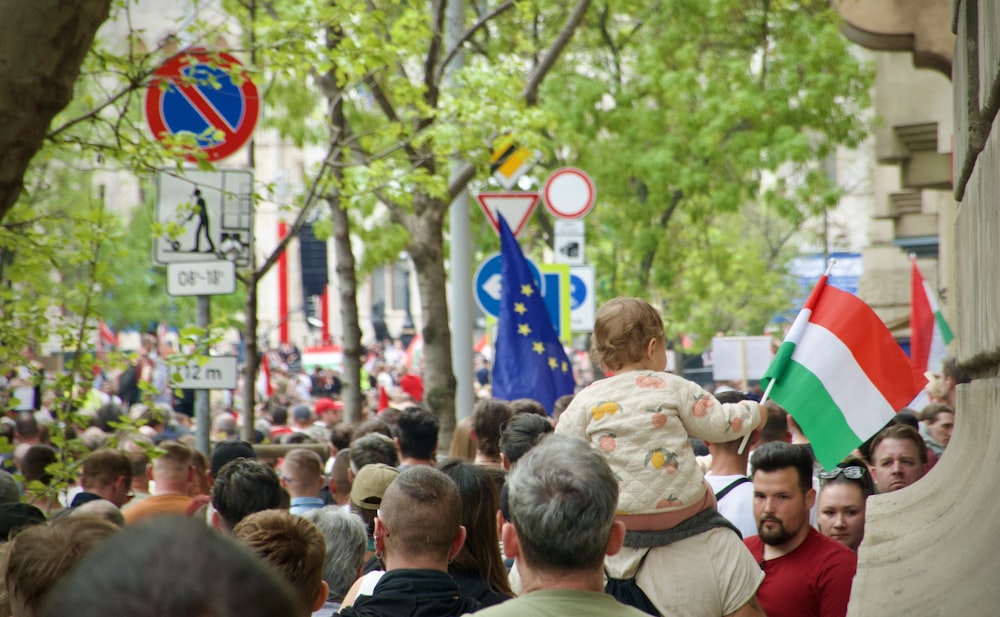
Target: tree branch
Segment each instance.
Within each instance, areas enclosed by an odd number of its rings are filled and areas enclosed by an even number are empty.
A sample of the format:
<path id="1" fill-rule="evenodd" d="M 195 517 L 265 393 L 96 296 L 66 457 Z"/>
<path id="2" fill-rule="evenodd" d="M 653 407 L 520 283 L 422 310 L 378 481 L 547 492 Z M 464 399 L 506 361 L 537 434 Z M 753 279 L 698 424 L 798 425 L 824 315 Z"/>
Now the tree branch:
<path id="1" fill-rule="evenodd" d="M 542 82 L 568 44 L 583 18 L 592 0 L 578 0 L 577 4 L 568 16 L 565 24 L 552 45 L 547 51 L 525 85 L 522 91 L 521 96 L 529 106 L 537 105 L 538 90 Z"/>
<path id="2" fill-rule="evenodd" d="M 451 61 L 461 50 L 464 45 L 468 41 L 491 20 L 515 6 L 515 0 L 507 0 L 506 2 L 487 14 L 481 18 L 468 30 L 461 36 L 454 46 L 450 49 L 439 67 L 434 77 L 436 84 L 440 82 L 448 65 Z"/>

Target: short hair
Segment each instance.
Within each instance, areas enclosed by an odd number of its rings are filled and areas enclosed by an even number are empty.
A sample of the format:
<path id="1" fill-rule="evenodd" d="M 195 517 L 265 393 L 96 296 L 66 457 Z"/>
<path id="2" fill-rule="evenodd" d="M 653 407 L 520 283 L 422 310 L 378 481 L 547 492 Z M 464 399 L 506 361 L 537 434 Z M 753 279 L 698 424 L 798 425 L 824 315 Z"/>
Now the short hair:
<path id="1" fill-rule="evenodd" d="M 291 416 L 295 422 L 303 423 L 311 421 L 313 418 L 313 413 L 307 405 L 297 405 L 291 408 Z"/>
<path id="2" fill-rule="evenodd" d="M 500 450 L 511 464 L 515 463 L 548 434 L 553 432 L 554 428 L 547 418 L 532 414 L 516 415 L 505 425 L 501 434 L 499 444 Z"/>
<path id="3" fill-rule="evenodd" d="M 58 460 L 58 454 L 55 448 L 51 446 L 42 444 L 37 444 L 29 447 L 24 456 L 21 465 L 21 472 L 24 477 L 26 485 L 32 482 L 37 481 L 45 485 L 49 485 L 52 480 L 52 474 L 46 471 L 46 467 Z"/>
<path id="4" fill-rule="evenodd" d="M 94 416 L 93 424 L 98 428 L 105 433 L 112 433 L 118 428 L 112 425 L 117 424 L 127 417 L 125 409 L 117 403 L 110 401 L 99 407 Z"/>
<path id="5" fill-rule="evenodd" d="M 246 441 L 236 440 L 227 440 L 216 443 L 212 452 L 210 462 L 210 471 L 213 477 L 217 476 L 220 469 L 227 463 L 233 460 L 241 458 L 256 459 L 257 455 L 253 448 L 252 444 Z"/>
<path id="6" fill-rule="evenodd" d="M 461 524 L 462 512 L 462 502 L 456 485 L 450 478 L 437 469 L 427 466 L 414 466 L 403 471 L 387 488 L 381 504 L 379 517 L 389 532 L 385 540 L 387 551 L 397 551 L 406 556 L 424 556 L 445 561 Z"/>
<path id="7" fill-rule="evenodd" d="M 16 503 L 20 501 L 21 497 L 21 492 L 19 487 L 17 481 L 12 474 L 4 470 L 0 470 L 0 504 L 7 503 Z"/>
<path id="8" fill-rule="evenodd" d="M 312 480 L 320 478 L 325 475 L 322 458 L 315 452 L 311 450 L 303 448 L 297 448 L 287 452 L 284 457 L 283 461 L 283 465 L 290 465 L 295 468 L 297 472 Z"/>
<path id="9" fill-rule="evenodd" d="M 390 438 L 394 437 L 392 429 L 386 422 L 378 418 L 372 418 L 356 425 L 353 430 L 352 437 L 352 443 L 357 440 L 367 435 L 375 433 L 383 435 Z"/>
<path id="10" fill-rule="evenodd" d="M 147 450 L 153 448 L 153 441 L 150 437 L 137 433 L 133 433 L 121 441 L 119 446 L 129 460 L 131 465 L 133 480 L 137 477 L 144 477 L 149 461 Z"/>
<path id="11" fill-rule="evenodd" d="M 557 398 L 554 404 L 552 418 L 553 423 L 557 423 L 560 416 L 568 407 L 574 398 L 575 395 L 571 394 L 567 394 Z"/>
<path id="12" fill-rule="evenodd" d="M 151 461 L 152 467 L 155 475 L 175 481 L 183 481 L 190 471 L 193 463 L 193 456 L 191 448 L 185 444 L 174 440 L 162 441 L 157 447 L 163 452 Z"/>
<path id="13" fill-rule="evenodd" d="M 52 593 L 43 610 L 42 617 L 102 617 L 106 615 L 120 615 L 168 617 L 266 617 L 295 614 L 299 609 L 291 588 L 245 547 L 199 522 L 186 517 L 156 517 L 124 529 L 93 550 Z"/>
<path id="14" fill-rule="evenodd" d="M 367 546 L 367 535 L 364 523 L 356 516 L 337 506 L 327 506 L 307 511 L 300 516 L 316 525 L 326 542 L 326 555 L 323 567 L 323 577 L 330 589 L 330 600 L 341 601 L 357 578 L 357 574 L 364 563 Z"/>
<path id="15" fill-rule="evenodd" d="M 35 438 L 40 436 L 40 427 L 32 411 L 28 412 L 19 412 L 15 420 L 15 428 L 16 434 L 22 438 Z"/>
<path id="16" fill-rule="evenodd" d="M 378 433 L 373 433 L 354 440 L 350 447 L 350 459 L 353 472 L 357 474 L 363 467 L 369 464 L 382 463 L 396 468 L 399 464 L 399 455 L 395 442 L 390 438 Z"/>
<path id="17" fill-rule="evenodd" d="M 350 449 L 346 448 L 338 452 L 334 460 L 330 473 L 330 479 L 337 494 L 341 496 L 348 496 L 351 489 L 351 483 L 348 471 L 350 468 Z"/>
<path id="18" fill-rule="evenodd" d="M 630 297 L 619 297 L 611 300 L 602 305 L 595 315 L 592 339 L 592 353 L 601 365 L 610 370 L 618 370 L 624 365 L 641 361 L 645 356 L 649 342 L 654 339 L 665 342 L 665 332 L 661 315 L 652 305 L 642 299 Z"/>
<path id="19" fill-rule="evenodd" d="M 476 450 L 485 456 L 494 457 L 499 457 L 500 426 L 512 420 L 513 414 L 508 404 L 498 399 L 485 399 L 477 402 L 474 407 L 472 418 L 472 428 L 475 434 Z"/>
<path id="20" fill-rule="evenodd" d="M 600 568 L 605 556 L 618 502 L 618 482 L 602 454 L 582 438 L 556 434 L 547 438 L 526 454 L 511 470 L 507 479 L 510 519 L 516 529 L 523 558 L 534 567 L 569 572 Z"/>
<path id="21" fill-rule="evenodd" d="M 85 490 L 92 488 L 102 488 L 111 486 L 119 476 L 125 476 L 126 486 L 131 485 L 133 474 L 132 464 L 128 457 L 122 452 L 109 448 L 103 448 L 92 453 L 83 460 L 81 468 L 80 483 Z"/>
<path id="22" fill-rule="evenodd" d="M 928 461 L 928 456 L 926 443 L 918 431 L 909 425 L 903 424 L 894 424 L 883 428 L 873 439 L 869 450 L 871 463 L 875 465 L 875 453 L 879 445 L 886 439 L 909 440 L 913 442 L 917 450 L 918 458 L 921 464 L 926 464 Z"/>
<path id="23" fill-rule="evenodd" d="M 119 527 L 103 519 L 93 516 L 70 517 L 66 516 L 45 524 L 25 528 L 10 541 L 4 578 L 9 597 L 17 615 L 27 617 L 37 613 L 48 595 L 71 570 L 95 547 L 118 531 Z"/>
<path id="24" fill-rule="evenodd" d="M 397 430 L 399 442 L 399 449 L 403 457 L 410 457 L 421 460 L 427 460 L 432 458 L 437 447 L 438 441 L 439 421 L 432 413 L 418 406 L 412 406 L 403 410 L 397 423 Z"/>
<path id="25" fill-rule="evenodd" d="M 920 413 L 919 420 L 931 423 L 937 423 L 939 414 L 946 413 L 955 415 L 955 409 L 950 405 L 943 403 L 932 403 L 923 408 L 923 409 Z"/>
<path id="26" fill-rule="evenodd" d="M 349 448 L 350 442 L 353 440 L 354 426 L 342 423 L 333 427 L 330 431 L 330 435 L 329 440 L 331 445 L 335 447 L 339 451 Z"/>
<path id="27" fill-rule="evenodd" d="M 850 478 L 842 472 L 832 477 L 824 478 L 821 477 L 821 483 L 820 492 L 828 486 L 834 484 L 845 484 L 857 486 L 861 493 L 863 500 L 875 493 L 875 486 L 867 465 L 862 459 L 855 457 L 848 457 L 836 466 L 837 468 L 844 469 L 851 467 L 855 467 L 861 470 L 861 477 L 857 478 Z"/>
<path id="28" fill-rule="evenodd" d="M 491 591 L 509 596 L 513 595 L 499 545 L 500 540 L 496 523 L 496 513 L 499 507 L 499 489 L 489 470 L 498 468 L 487 467 L 464 461 L 449 461 L 440 467 L 441 471 L 456 483 L 462 503 L 462 525 L 467 529 L 467 537 L 460 552 L 453 559 L 449 570 L 480 575 Z"/>
<path id="29" fill-rule="evenodd" d="M 798 483 L 804 494 L 812 488 L 812 479 L 814 464 L 812 455 L 807 448 L 797 444 L 791 444 L 781 441 L 776 441 L 763 444 L 756 449 L 751 458 L 751 480 L 758 471 L 767 472 L 774 472 L 789 468 L 794 468 L 798 476 Z"/>
<path id="30" fill-rule="evenodd" d="M 274 425 L 286 425 L 288 420 L 288 411 L 287 407 L 281 406 L 275 406 L 271 412 L 271 417 Z"/>
<path id="31" fill-rule="evenodd" d="M 247 545 L 292 586 L 305 614 L 311 613 L 312 602 L 317 599 L 321 585 L 326 548 L 325 540 L 313 523 L 301 517 L 279 510 L 267 510 L 248 515 L 233 528 L 233 535 Z"/>
<path id="32" fill-rule="evenodd" d="M 520 398 L 510 401 L 508 404 L 512 413 L 515 417 L 522 414 L 531 414 L 547 418 L 548 416 L 544 406 L 538 401 L 530 398 Z"/>
<path id="33" fill-rule="evenodd" d="M 789 430 L 788 427 L 787 412 L 782 407 L 772 400 L 768 400 L 762 404 L 766 407 L 768 414 L 767 421 L 761 429 L 759 438 L 762 443 L 775 442 L 787 442 Z"/>
<path id="34" fill-rule="evenodd" d="M 282 497 L 282 490 L 278 475 L 270 466 L 256 459 L 239 458 L 225 464 L 219 471 L 212 488 L 211 503 L 228 528 L 232 529 L 244 518 L 253 513 L 279 507 Z"/>

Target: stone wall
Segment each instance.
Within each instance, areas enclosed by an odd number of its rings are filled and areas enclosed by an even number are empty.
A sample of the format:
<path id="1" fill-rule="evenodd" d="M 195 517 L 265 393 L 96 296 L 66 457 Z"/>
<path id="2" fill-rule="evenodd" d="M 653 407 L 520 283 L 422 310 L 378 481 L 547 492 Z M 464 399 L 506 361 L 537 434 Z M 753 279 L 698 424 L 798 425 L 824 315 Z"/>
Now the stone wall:
<path id="1" fill-rule="evenodd" d="M 1000 236 L 1000 130 L 996 130 L 1000 87 L 1000 4 L 994 0 L 953 0 L 951 26 L 957 37 L 954 54 L 953 83 L 955 98 L 954 175 L 957 210 L 946 214 L 954 221 L 957 316 L 955 327 L 959 362 L 973 374 L 973 383 L 959 387 L 956 428 L 946 455 L 926 477 L 913 487 L 869 499 L 865 541 L 859 550 L 859 563 L 848 613 L 851 617 L 909 615 L 999 615 L 996 596 L 1000 574 L 1000 499 L 996 479 L 1000 473 Z"/>

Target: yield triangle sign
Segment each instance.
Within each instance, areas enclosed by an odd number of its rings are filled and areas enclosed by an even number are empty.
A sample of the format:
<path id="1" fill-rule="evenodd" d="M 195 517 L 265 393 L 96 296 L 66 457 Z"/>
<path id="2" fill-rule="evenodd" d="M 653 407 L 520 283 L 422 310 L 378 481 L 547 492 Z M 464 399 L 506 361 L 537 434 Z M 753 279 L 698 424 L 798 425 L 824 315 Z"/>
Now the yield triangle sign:
<path id="1" fill-rule="evenodd" d="M 510 226 L 513 234 L 517 237 L 534 211 L 539 199 L 539 192 L 481 192 L 476 196 L 482 210 L 498 235 L 499 235 L 499 221 L 498 214 L 502 214 Z"/>

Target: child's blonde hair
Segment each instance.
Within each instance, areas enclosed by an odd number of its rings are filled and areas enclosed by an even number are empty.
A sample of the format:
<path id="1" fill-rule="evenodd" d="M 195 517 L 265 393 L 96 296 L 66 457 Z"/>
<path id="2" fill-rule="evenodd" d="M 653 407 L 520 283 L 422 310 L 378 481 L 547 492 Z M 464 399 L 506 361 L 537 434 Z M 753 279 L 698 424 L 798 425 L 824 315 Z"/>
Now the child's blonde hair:
<path id="1" fill-rule="evenodd" d="M 614 371 L 622 368 L 625 364 L 639 362 L 645 357 L 648 344 L 653 338 L 665 342 L 665 333 L 661 316 L 654 307 L 642 299 L 629 297 L 620 297 L 611 300 L 602 305 L 596 314 L 592 339 L 592 353 L 598 362 L 607 369 Z"/>

